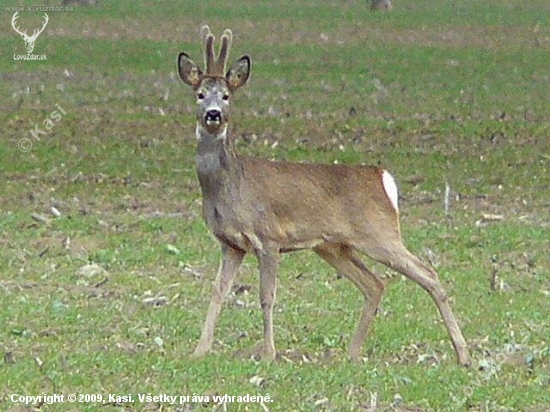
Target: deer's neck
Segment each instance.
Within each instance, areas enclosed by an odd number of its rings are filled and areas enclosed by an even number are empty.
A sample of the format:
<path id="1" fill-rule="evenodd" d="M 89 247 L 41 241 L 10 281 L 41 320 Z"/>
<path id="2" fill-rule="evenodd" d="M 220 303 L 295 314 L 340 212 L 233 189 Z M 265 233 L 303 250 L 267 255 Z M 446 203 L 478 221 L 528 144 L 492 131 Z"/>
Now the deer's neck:
<path id="1" fill-rule="evenodd" d="M 240 164 L 232 143 L 227 134 L 227 126 L 221 133 L 215 134 L 211 134 L 205 129 L 198 126 L 196 131 L 198 140 L 198 144 L 196 156 L 197 168 L 198 175 L 204 197 L 215 197 L 227 195 L 229 191 L 235 188 L 240 176 Z"/>

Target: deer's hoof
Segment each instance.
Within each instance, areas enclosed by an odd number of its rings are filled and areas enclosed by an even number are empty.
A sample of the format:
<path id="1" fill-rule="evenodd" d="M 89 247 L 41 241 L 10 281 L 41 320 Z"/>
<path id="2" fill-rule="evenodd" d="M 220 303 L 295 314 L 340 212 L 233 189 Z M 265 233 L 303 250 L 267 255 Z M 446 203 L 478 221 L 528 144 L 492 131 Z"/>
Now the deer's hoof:
<path id="1" fill-rule="evenodd" d="M 261 361 L 266 362 L 271 362 L 275 361 L 276 357 L 276 352 L 274 348 L 268 348 L 264 347 L 261 352 L 260 357 L 261 357 Z"/>
<path id="2" fill-rule="evenodd" d="M 467 367 L 471 366 L 471 359 L 468 353 L 463 355 L 461 355 L 458 360 L 458 364 L 463 367 Z"/>
<path id="3" fill-rule="evenodd" d="M 200 346 L 197 346 L 197 347 L 193 353 L 192 353 L 191 357 L 197 359 L 204 358 L 209 352 L 210 351 L 209 348 L 205 348 Z"/>

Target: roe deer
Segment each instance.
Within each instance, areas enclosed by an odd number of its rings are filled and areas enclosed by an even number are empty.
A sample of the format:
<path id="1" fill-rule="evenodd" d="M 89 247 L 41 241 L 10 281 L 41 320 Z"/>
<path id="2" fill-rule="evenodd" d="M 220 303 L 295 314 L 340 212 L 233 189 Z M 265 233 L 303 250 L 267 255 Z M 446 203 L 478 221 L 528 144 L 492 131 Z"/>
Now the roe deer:
<path id="1" fill-rule="evenodd" d="M 469 365 L 469 351 L 460 329 L 449 305 L 447 295 L 435 272 L 407 250 L 401 241 L 397 188 L 393 178 L 387 171 L 375 167 L 361 166 L 287 163 L 237 155 L 228 132 L 229 106 L 231 95 L 248 81 L 251 68 L 250 57 L 245 55 L 226 71 L 226 63 L 232 39 L 232 32 L 226 29 L 221 37 L 221 48 L 216 58 L 214 51 L 214 37 L 206 25 L 201 30 L 205 55 L 205 73 L 184 52 L 178 55 L 178 71 L 182 81 L 193 88 L 197 102 L 197 116 L 196 135 L 198 142 L 196 157 L 197 169 L 203 200 L 203 218 L 221 245 L 222 258 L 200 340 L 194 352 L 194 356 L 202 356 L 211 350 L 215 327 L 223 301 L 246 253 L 254 253 L 259 263 L 260 281 L 260 300 L 263 313 L 264 341 L 261 358 L 272 361 L 276 355 L 273 330 L 273 310 L 280 253 L 310 248 L 340 273 L 350 279 L 364 296 L 365 302 L 359 324 L 348 348 L 351 360 L 359 359 L 360 350 L 384 292 L 385 283 L 361 261 L 360 254 L 364 254 L 413 280 L 428 292 L 436 303 L 452 341 L 460 365 Z"/>
<path id="2" fill-rule="evenodd" d="M 393 7 L 391 1 L 392 0 L 372 0 L 371 3 L 371 10 L 391 10 Z"/>

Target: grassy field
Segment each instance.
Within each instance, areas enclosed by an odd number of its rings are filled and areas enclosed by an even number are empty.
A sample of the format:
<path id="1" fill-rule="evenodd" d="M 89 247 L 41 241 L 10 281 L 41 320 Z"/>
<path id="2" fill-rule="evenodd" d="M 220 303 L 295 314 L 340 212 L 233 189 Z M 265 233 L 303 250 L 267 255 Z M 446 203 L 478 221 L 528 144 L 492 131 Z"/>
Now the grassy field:
<path id="1" fill-rule="evenodd" d="M 100 1 L 97 7 L 76 7 L 74 12 L 49 12 L 50 23 L 37 39 L 34 54 L 47 54 L 46 61 L 15 61 L 13 54 L 25 54 L 24 42 L 9 25 L 14 12 L 3 7 L 37 3 L 14 0 L 0 8 L 0 96 L 0 411 L 515 411 L 550 411 L 550 70 L 550 3 L 546 0 L 396 1 L 392 13 L 371 12 L 365 0 L 319 1 Z M 437 269 L 448 291 L 474 358 L 472 368 L 458 368 L 444 327 L 429 296 L 416 285 L 375 264 L 378 273 L 393 278 L 365 347 L 361 364 L 347 362 L 346 350 L 362 306 L 361 294 L 309 251 L 283 256 L 275 315 L 276 342 L 281 356 L 274 364 L 258 363 L 249 354 L 263 340 L 256 262 L 248 258 L 220 317 L 214 353 L 202 361 L 189 356 L 199 338 L 219 257 L 217 243 L 208 233 L 200 213 L 200 193 L 194 167 L 194 98 L 175 73 L 175 58 L 181 50 L 202 61 L 198 28 L 207 22 L 218 36 L 226 26 L 234 30 L 233 60 L 248 52 L 254 61 L 251 81 L 233 100 L 232 132 L 241 153 L 295 161 L 381 164 L 396 176 L 401 190 L 402 230 L 408 247 Z M 65 403 L 25 405 L 11 395 L 65 394 Z M 271 402 L 214 404 L 213 395 L 269 395 Z M 164 400 L 140 401 L 138 394 L 190 396 L 174 406 Z M 39 27 L 41 14 L 20 13 L 21 27 Z M 68 394 L 89 394 L 79 403 L 68 403 Z M 444 210 L 445 185 L 450 188 L 450 206 Z M 132 396 L 134 403 L 107 395 Z M 45 133 L 33 137 L 36 126 Z"/>

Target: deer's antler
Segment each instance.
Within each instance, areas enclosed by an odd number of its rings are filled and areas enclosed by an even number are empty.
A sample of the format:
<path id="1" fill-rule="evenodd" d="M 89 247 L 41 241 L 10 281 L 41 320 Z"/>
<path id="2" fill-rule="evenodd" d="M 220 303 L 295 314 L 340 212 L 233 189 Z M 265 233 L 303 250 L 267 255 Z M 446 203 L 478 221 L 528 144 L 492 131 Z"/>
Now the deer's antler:
<path id="1" fill-rule="evenodd" d="M 16 21 L 19 16 L 17 10 L 16 12 L 12 18 L 12 26 L 16 32 L 22 36 L 27 40 L 33 40 L 37 38 L 40 33 L 44 30 L 49 20 L 49 16 L 45 13 L 45 19 L 42 28 L 38 30 L 34 30 L 32 35 L 30 36 L 27 35 L 27 29 L 23 32 L 20 31 L 19 27 L 16 26 Z"/>
<path id="2" fill-rule="evenodd" d="M 209 25 L 203 25 L 200 30 L 200 34 L 203 41 L 204 52 L 205 60 L 205 71 L 207 75 L 211 75 L 213 71 L 214 67 L 214 52 L 213 47 L 214 37 L 210 30 Z"/>
<path id="3" fill-rule="evenodd" d="M 22 36 L 27 36 L 26 31 L 25 29 L 25 32 L 21 32 L 19 29 L 19 27 L 16 27 L 16 21 L 19 16 L 18 13 L 20 12 L 16 11 L 17 12 L 13 15 L 11 23 L 12 23 L 12 26 L 16 32 Z"/>
<path id="4" fill-rule="evenodd" d="M 217 62 L 217 68 L 219 73 L 220 71 L 223 76 L 226 70 L 226 64 L 229 53 L 232 40 L 232 33 L 230 29 L 225 29 L 221 37 L 221 46 Z"/>
<path id="5" fill-rule="evenodd" d="M 232 33 L 230 29 L 225 29 L 221 37 L 221 45 L 219 54 L 217 58 L 215 58 L 214 45 L 215 36 L 211 32 L 209 26 L 203 25 L 200 30 L 201 37 L 203 42 L 205 57 L 205 74 L 208 76 L 224 76 L 225 74 L 227 58 L 228 57 L 232 40 Z"/>
<path id="6" fill-rule="evenodd" d="M 30 37 L 34 39 L 35 38 L 44 30 L 49 20 L 49 18 L 47 14 L 45 12 L 45 20 L 41 29 L 39 30 L 34 30 L 33 33 L 34 34 Z"/>

